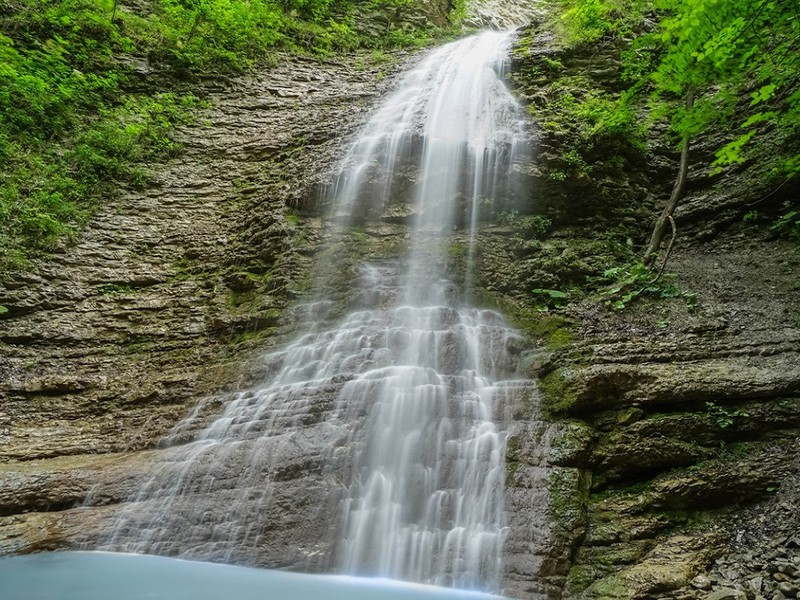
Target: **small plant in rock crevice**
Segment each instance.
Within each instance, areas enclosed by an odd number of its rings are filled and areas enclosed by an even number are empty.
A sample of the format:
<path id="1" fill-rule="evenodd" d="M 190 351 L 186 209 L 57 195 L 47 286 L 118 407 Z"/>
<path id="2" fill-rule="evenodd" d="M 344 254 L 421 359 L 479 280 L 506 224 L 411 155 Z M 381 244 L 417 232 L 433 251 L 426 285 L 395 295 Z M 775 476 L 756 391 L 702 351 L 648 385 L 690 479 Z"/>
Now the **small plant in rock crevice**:
<path id="1" fill-rule="evenodd" d="M 795 241 L 797 245 L 797 249 L 800 250 L 800 206 L 787 211 L 778 218 L 772 226 L 772 230 L 779 233 L 784 234 Z"/>
<path id="2" fill-rule="evenodd" d="M 552 221 L 546 217 L 539 215 L 520 215 L 518 211 L 514 210 L 510 210 L 499 213 L 496 220 L 499 225 L 510 227 L 514 229 L 521 235 L 528 238 L 539 239 L 545 236 L 549 231 L 552 225 Z"/>
<path id="3" fill-rule="evenodd" d="M 530 291 L 535 296 L 536 310 L 540 312 L 547 312 L 553 310 L 564 309 L 568 299 L 568 293 L 559 290 L 538 288 Z"/>
<path id="4" fill-rule="evenodd" d="M 733 409 L 721 406 L 713 402 L 706 402 L 707 418 L 716 426 L 721 429 L 726 429 L 734 425 L 737 418 L 748 417 L 748 413 L 737 409 Z"/>
<path id="5" fill-rule="evenodd" d="M 669 276 L 660 278 L 650 269 L 641 262 L 635 262 L 626 265 L 610 268 L 603 272 L 602 278 L 613 284 L 600 293 L 603 302 L 617 310 L 623 310 L 636 300 L 647 297 L 664 299 L 675 298 L 683 298 L 689 307 L 694 307 L 698 301 L 694 293 L 680 289 Z"/>

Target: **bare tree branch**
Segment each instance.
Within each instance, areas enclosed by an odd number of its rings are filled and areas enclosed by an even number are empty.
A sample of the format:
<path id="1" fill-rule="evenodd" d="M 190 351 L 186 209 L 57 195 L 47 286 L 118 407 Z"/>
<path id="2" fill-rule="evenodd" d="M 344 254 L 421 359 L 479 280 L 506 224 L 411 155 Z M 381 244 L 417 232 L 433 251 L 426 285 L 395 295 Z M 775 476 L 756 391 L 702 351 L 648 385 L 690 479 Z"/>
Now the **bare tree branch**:
<path id="1" fill-rule="evenodd" d="M 665 269 L 673 248 L 677 235 L 677 230 L 675 221 L 673 216 L 669 214 L 668 219 L 672 229 L 672 235 L 662 264 L 655 278 L 650 281 L 650 285 L 655 284 L 661 277 Z"/>
<path id="2" fill-rule="evenodd" d="M 644 264 L 650 267 L 654 264 L 663 240 L 670 219 L 685 194 L 688 170 L 690 139 L 687 133 L 683 140 L 678 174 L 669 199 L 665 208 L 655 224 L 650 241 L 643 257 Z M 687 93 L 686 104 L 687 110 L 693 108 L 694 98 L 693 90 Z"/>

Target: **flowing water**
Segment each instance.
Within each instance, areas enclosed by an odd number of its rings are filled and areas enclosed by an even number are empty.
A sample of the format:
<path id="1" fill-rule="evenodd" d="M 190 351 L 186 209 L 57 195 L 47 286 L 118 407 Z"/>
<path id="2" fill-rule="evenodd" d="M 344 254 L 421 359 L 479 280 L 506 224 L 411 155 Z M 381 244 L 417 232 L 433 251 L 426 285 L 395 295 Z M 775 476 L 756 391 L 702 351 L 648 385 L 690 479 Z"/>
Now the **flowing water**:
<path id="1" fill-rule="evenodd" d="M 502 547 L 507 532 L 503 509 L 505 434 L 498 415 L 509 400 L 530 384 L 515 376 L 522 341 L 498 313 L 468 305 L 475 266 L 477 228 L 482 214 L 500 210 L 513 185 L 513 173 L 523 151 L 520 109 L 502 81 L 512 34 L 488 32 L 435 49 L 400 81 L 397 91 L 381 105 L 351 149 L 331 194 L 331 228 L 343 233 L 399 210 L 409 227 L 406 249 L 398 257 L 361 265 L 351 313 L 331 326 L 326 318 L 333 302 L 321 296 L 302 309 L 304 335 L 264 359 L 269 375 L 263 385 L 237 394 L 210 425 L 194 434 L 196 418 L 210 407 L 201 406 L 176 429 L 151 479 L 129 504 L 103 548 L 255 563 L 260 550 L 275 538 L 274 511 L 292 500 L 280 495 L 278 483 L 306 471 L 320 474 L 311 493 L 320 497 L 316 512 L 323 512 L 336 541 L 324 548 L 322 562 L 334 570 L 470 588 L 499 590 Z M 466 240 L 465 275 L 457 286 L 448 270 L 454 232 Z"/>

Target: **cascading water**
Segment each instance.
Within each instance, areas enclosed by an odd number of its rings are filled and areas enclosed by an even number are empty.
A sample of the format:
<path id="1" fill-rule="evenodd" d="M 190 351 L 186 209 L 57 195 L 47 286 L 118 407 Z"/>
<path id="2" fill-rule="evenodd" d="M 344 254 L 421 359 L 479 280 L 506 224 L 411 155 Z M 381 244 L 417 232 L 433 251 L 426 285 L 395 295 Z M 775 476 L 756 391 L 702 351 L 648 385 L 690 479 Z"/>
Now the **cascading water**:
<path id="1" fill-rule="evenodd" d="M 387 346 L 399 350 L 387 366 L 377 366 L 347 384 L 340 397 L 353 407 L 373 403 L 356 458 L 355 476 L 346 505 L 340 563 L 346 570 L 461 586 L 497 585 L 504 532 L 503 514 L 504 438 L 491 418 L 498 391 L 492 379 L 509 368 L 508 343 L 513 336 L 496 313 L 461 306 L 446 273 L 448 246 L 454 228 L 466 223 L 470 230 L 466 273 L 474 268 L 474 239 L 481 202 L 494 202 L 508 181 L 508 173 L 520 149 L 518 106 L 502 82 L 502 71 L 509 48 L 510 35 L 490 32 L 437 49 L 401 81 L 400 88 L 371 120 L 365 134 L 354 148 L 354 167 L 341 179 L 336 209 L 349 215 L 365 192 L 372 209 L 381 211 L 393 201 L 394 169 L 409 162 L 407 154 L 421 137 L 417 180 L 412 193 L 412 235 L 397 307 L 386 313 Z"/>
<path id="2" fill-rule="evenodd" d="M 342 233 L 394 210 L 411 226 L 404 258 L 361 266 L 362 282 L 351 313 L 331 328 L 321 316 L 331 303 L 323 299 L 307 305 L 305 334 L 264 360 L 272 375 L 262 387 L 239 393 L 208 427 L 191 436 L 203 407 L 177 427 L 151 480 L 129 504 L 103 548 L 255 563 L 261 548 L 269 543 L 276 482 L 286 476 L 287 464 L 318 471 L 319 512 L 337 506 L 336 540 L 323 562 L 343 572 L 379 575 L 430 583 L 499 590 L 502 545 L 506 533 L 503 510 L 505 433 L 495 419 L 503 404 L 529 384 L 514 377 L 521 339 L 496 312 L 469 307 L 446 271 L 454 231 L 466 232 L 466 274 L 461 287 L 471 289 L 475 258 L 475 237 L 481 210 L 496 211 L 510 191 L 511 174 L 522 150 L 519 108 L 501 80 L 512 34 L 488 32 L 438 48 L 403 78 L 398 89 L 375 114 L 352 149 L 333 191 L 331 221 Z"/>

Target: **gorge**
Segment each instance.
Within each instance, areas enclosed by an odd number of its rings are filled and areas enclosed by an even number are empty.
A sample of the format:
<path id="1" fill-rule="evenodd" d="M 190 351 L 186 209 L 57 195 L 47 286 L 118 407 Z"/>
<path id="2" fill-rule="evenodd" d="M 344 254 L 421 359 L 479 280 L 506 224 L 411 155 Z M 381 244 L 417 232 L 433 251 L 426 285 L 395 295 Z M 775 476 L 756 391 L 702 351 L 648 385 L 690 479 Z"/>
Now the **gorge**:
<path id="1" fill-rule="evenodd" d="M 198 124 L 180 128 L 183 153 L 156 165 L 146 189 L 123 188 L 115 201 L 99 208 L 77 242 L 5 280 L 0 291 L 0 352 L 0 554 L 86 548 L 124 550 L 305 571 L 376 575 L 500 592 L 511 598 L 738 598 L 782 600 L 796 591 L 800 402 L 797 258 L 792 243 L 742 218 L 756 207 L 770 215 L 797 191 L 796 178 L 779 189 L 760 184 L 758 160 L 717 174 L 708 164 L 717 140 L 701 137 L 691 160 L 688 196 L 676 215 L 679 237 L 662 281 L 616 310 L 604 292 L 616 285 L 603 274 L 621 266 L 645 241 L 651 218 L 674 181 L 679 156 L 652 132 L 644 152 L 612 138 L 582 139 L 582 123 L 559 128 L 570 100 L 618 92 L 624 81 L 615 43 L 570 47 L 556 39 L 542 7 L 520 2 L 503 5 L 500 19 L 486 2 L 472 20 L 533 19 L 515 38 L 491 32 L 421 51 L 359 51 L 324 58 L 279 54 L 276 65 L 239 77 L 207 77 L 192 87 L 208 103 Z M 421 13 L 396 11 L 388 22 L 374 6 L 375 17 L 359 16 L 366 31 L 412 30 Z M 442 2 L 420 8 L 429 21 L 448 11 Z"/>
<path id="2" fill-rule="evenodd" d="M 470 307 L 446 270 L 452 232 L 459 227 L 470 240 L 466 261 L 469 274 L 481 210 L 501 210 L 503 201 L 512 197 L 512 172 L 520 160 L 521 111 L 502 81 L 512 35 L 489 32 L 446 45 L 428 56 L 402 78 L 359 135 L 333 187 L 328 245 L 350 244 L 357 222 L 368 235 L 390 209 L 404 211 L 412 224 L 399 258 L 358 265 L 359 278 L 350 284 L 354 312 L 341 319 L 324 289 L 329 282 L 325 274 L 344 270 L 334 253 L 321 250 L 320 281 L 312 284 L 311 301 L 294 309 L 301 326 L 298 339 L 262 359 L 271 374 L 262 386 L 236 394 L 213 421 L 187 443 L 203 406 L 179 423 L 164 443 L 170 448 L 153 468 L 151 478 L 126 506 L 101 549 L 262 564 L 262 547 L 269 546 L 273 478 L 280 478 L 281 456 L 291 463 L 308 454 L 317 465 L 303 475 L 317 491 L 318 504 L 305 510 L 326 516 L 333 536 L 313 560 L 341 571 L 499 592 L 505 523 L 503 511 L 505 426 L 493 415 L 505 413 L 532 384 L 518 375 L 515 363 L 523 343 L 496 312 Z"/>

